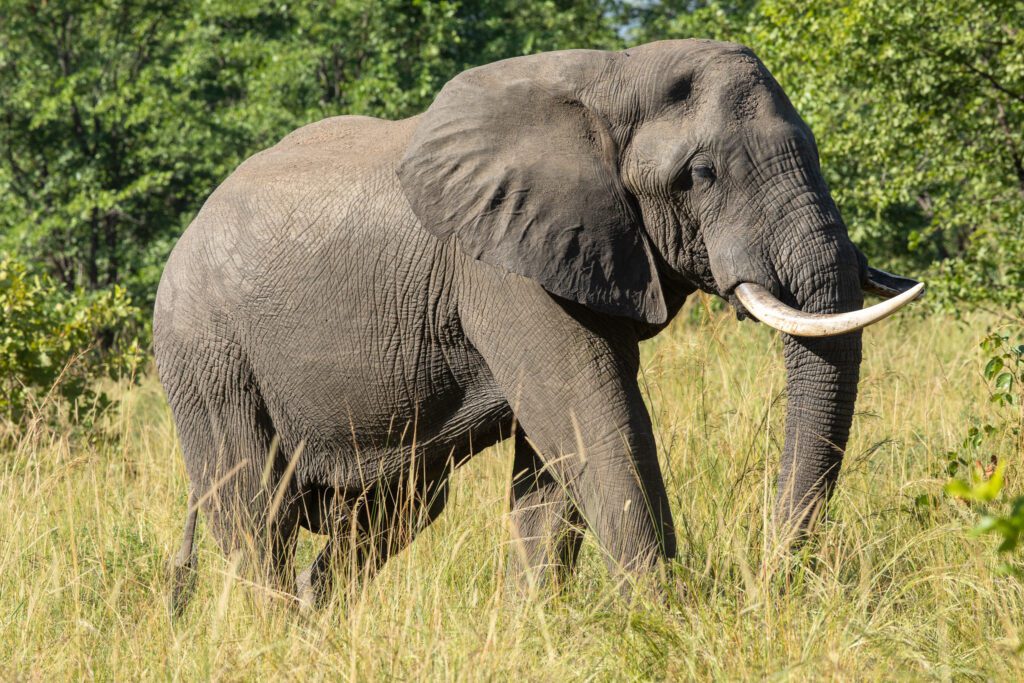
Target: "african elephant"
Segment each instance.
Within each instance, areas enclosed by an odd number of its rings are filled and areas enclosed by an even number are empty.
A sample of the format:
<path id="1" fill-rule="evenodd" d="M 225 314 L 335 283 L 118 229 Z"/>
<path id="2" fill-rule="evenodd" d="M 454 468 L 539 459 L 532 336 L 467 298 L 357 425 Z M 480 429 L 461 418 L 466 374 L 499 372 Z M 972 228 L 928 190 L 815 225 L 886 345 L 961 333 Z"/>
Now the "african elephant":
<path id="1" fill-rule="evenodd" d="M 193 535 L 198 508 L 224 552 L 239 551 L 273 583 L 293 590 L 292 559 L 298 527 L 329 535 L 325 548 L 299 581 L 314 596 L 329 586 L 335 557 L 344 551 L 369 573 L 442 511 L 450 471 L 475 453 L 507 437 L 515 438 L 511 509 L 516 575 L 547 582 L 572 566 L 585 528 L 593 531 L 611 570 L 627 577 L 674 556 L 676 541 L 650 420 L 637 383 L 639 342 L 659 333 L 697 289 L 720 295 L 738 311 L 782 330 L 789 406 L 775 516 L 777 527 L 799 535 L 834 486 L 851 424 L 861 359 L 861 329 L 917 296 L 923 285 L 870 268 L 851 240 L 821 174 L 814 136 L 763 64 L 744 46 L 701 40 L 657 42 L 617 52 L 573 50 L 515 58 L 468 70 L 449 81 L 425 113 L 397 122 L 347 115 L 307 125 L 244 162 L 210 197 L 171 253 L 158 290 L 153 331 L 158 372 L 174 414 L 191 488 L 188 519 L 176 572 L 190 572 L 195 564 Z M 864 289 L 895 298 L 861 310 Z"/>

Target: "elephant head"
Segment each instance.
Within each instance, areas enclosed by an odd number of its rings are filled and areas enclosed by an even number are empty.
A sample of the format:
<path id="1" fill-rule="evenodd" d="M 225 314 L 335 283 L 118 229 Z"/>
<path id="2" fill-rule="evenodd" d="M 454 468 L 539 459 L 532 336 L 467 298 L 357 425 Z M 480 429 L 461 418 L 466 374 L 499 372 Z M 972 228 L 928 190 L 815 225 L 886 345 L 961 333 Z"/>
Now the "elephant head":
<path id="1" fill-rule="evenodd" d="M 861 357 L 861 329 L 918 295 L 923 285 L 871 269 L 850 239 L 820 171 L 815 139 L 770 73 L 748 48 L 732 44 L 691 40 L 653 43 L 619 52 L 574 50 L 516 58 L 465 71 L 447 84 L 420 120 L 398 172 L 406 196 L 424 228 L 443 238 L 451 235 L 470 256 L 537 281 L 549 292 L 607 314 L 661 326 L 674 313 L 683 297 L 696 288 L 723 296 L 735 308 L 783 331 L 788 395 L 786 432 L 776 520 L 790 530 L 802 529 L 835 480 L 852 419 Z M 897 298 L 862 311 L 863 289 Z"/>

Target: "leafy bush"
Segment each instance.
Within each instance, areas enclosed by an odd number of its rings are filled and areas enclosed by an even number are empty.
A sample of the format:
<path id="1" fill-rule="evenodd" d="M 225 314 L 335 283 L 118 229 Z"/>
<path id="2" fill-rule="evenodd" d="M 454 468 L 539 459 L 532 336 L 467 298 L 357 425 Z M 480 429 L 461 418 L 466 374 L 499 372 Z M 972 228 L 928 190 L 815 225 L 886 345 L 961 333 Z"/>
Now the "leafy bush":
<path id="1" fill-rule="evenodd" d="M 111 399 L 97 388 L 97 380 L 106 377 L 116 378 L 134 370 L 142 356 L 137 341 L 115 333 L 118 328 L 132 328 L 139 315 L 123 289 L 117 286 L 97 292 L 69 291 L 45 274 L 36 272 L 12 255 L 0 252 L 0 420 L 19 425 L 34 416 L 51 421 L 60 416 L 59 404 L 67 407 L 66 415 L 74 422 L 90 421 L 110 405 Z"/>
<path id="2" fill-rule="evenodd" d="M 947 494 L 979 506 L 980 518 L 975 527 L 971 530 L 971 534 L 977 536 L 993 534 L 1002 539 L 997 552 L 1010 554 L 1017 549 L 1024 534 L 1024 496 L 1018 496 L 1010 501 L 1000 501 L 1000 495 L 1003 489 L 1005 474 L 1005 463 L 1000 463 L 988 477 L 983 469 L 976 466 L 972 470 L 968 481 L 957 479 L 951 480 L 945 488 Z M 1001 565 L 1000 569 L 1006 573 L 1024 577 L 1024 572 L 1018 564 L 1008 561 Z"/>
<path id="3" fill-rule="evenodd" d="M 1014 444 L 1013 452 L 1024 453 L 1024 344 L 1017 343 L 1009 333 L 991 332 L 980 344 L 988 359 L 982 374 L 989 383 L 989 400 L 1004 412 L 1005 416 L 998 425 L 986 424 L 971 429 L 962 447 L 962 453 L 978 453 L 985 442 L 1000 438 L 1010 438 Z M 967 478 L 950 480 L 945 487 L 946 493 L 976 506 L 982 516 L 972 531 L 973 535 L 994 534 L 1003 539 L 997 551 L 1009 554 L 1017 548 L 1024 537 L 1024 495 L 1011 500 L 1001 500 L 1005 478 L 1006 462 L 996 462 L 995 455 L 987 466 L 978 458 L 970 466 L 971 456 L 962 454 L 954 460 L 951 453 L 949 475 L 955 475 L 964 465 L 968 466 Z M 1005 572 L 1024 577 L 1024 569 L 1009 561 L 1001 566 Z"/>

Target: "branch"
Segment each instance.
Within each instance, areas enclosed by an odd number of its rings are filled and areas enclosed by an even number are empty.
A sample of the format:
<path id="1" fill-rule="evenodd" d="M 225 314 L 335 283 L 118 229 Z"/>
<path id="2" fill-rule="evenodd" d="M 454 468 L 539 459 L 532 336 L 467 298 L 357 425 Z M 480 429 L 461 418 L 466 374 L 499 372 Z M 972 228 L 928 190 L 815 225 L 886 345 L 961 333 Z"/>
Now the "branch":
<path id="1" fill-rule="evenodd" d="M 998 91 L 1014 99 L 1024 103 L 1024 95 L 1016 92 L 1001 84 L 997 78 L 992 74 L 977 67 L 970 63 L 955 58 L 951 55 L 931 49 L 926 45 L 922 45 L 921 49 L 927 54 L 950 63 L 962 69 L 981 77 L 989 82 Z"/>

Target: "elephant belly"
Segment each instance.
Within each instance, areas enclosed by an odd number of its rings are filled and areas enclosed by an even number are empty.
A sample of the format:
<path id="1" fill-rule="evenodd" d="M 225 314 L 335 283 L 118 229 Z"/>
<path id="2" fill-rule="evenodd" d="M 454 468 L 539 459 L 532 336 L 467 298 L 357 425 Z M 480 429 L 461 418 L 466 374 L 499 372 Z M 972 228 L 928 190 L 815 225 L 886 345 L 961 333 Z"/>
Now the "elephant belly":
<path id="1" fill-rule="evenodd" d="M 481 358 L 457 335 L 423 334 L 423 325 L 399 325 L 381 331 L 349 310 L 347 318 L 311 343 L 301 325 L 276 327 L 278 342 L 253 352 L 255 374 L 276 431 L 286 452 L 294 453 L 301 443 L 302 452 L 295 471 L 300 482 L 351 489 L 365 487 L 367 483 L 392 479 L 406 471 L 414 459 L 431 468 L 440 467 L 450 458 L 458 462 L 509 435 L 512 412 Z"/>
<path id="2" fill-rule="evenodd" d="M 368 382 L 369 378 L 339 372 L 340 383 L 325 383 L 326 394 L 310 390 L 303 399 L 275 409 L 271 400 L 271 412 L 282 444 L 292 453 L 301 445 L 302 451 L 296 470 L 298 482 L 335 487 L 351 491 L 365 489 L 367 485 L 392 481 L 409 470 L 414 462 L 429 471 L 440 471 L 447 464 L 457 465 L 476 453 L 510 435 L 512 412 L 504 398 L 491 388 L 478 386 L 467 389 L 446 380 L 420 383 L 418 392 L 398 396 Z"/>

